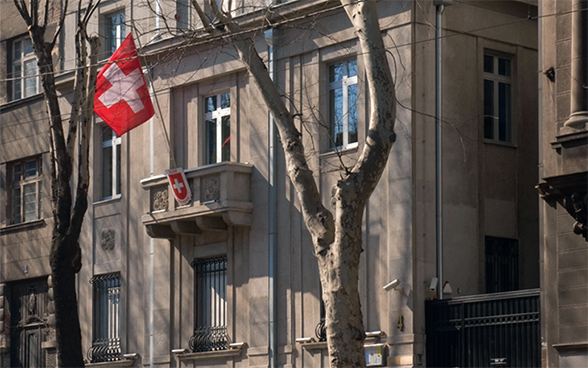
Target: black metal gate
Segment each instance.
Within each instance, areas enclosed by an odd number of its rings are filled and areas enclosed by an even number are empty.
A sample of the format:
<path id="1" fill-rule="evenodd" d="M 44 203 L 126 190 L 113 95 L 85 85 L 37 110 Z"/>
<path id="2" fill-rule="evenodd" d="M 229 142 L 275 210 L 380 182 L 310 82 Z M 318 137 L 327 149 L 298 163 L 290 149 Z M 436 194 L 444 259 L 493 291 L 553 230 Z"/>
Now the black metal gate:
<path id="1" fill-rule="evenodd" d="M 527 367 L 541 367 L 540 344 L 540 312 L 539 289 L 471 296 L 426 302 L 427 367 L 488 367 L 492 366 Z"/>

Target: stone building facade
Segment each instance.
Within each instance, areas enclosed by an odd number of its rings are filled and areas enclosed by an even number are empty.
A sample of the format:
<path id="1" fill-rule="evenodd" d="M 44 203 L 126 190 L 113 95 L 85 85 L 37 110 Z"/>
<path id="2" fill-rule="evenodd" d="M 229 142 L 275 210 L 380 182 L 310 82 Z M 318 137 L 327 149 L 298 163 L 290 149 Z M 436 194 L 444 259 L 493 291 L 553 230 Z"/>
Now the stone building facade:
<path id="1" fill-rule="evenodd" d="M 540 33 L 542 48 L 540 59 L 540 70 L 544 73 L 540 77 L 540 181 L 538 189 L 542 198 L 540 223 L 542 227 L 541 253 L 543 269 L 542 280 L 543 340 L 546 366 L 555 367 L 585 366 L 588 362 L 588 238 L 587 227 L 588 147 L 588 2 L 581 0 L 565 1 L 554 0 L 541 2 L 542 23 Z"/>
<path id="2" fill-rule="evenodd" d="M 90 200 L 80 241 L 84 265 L 78 276 L 79 309 L 88 366 L 149 366 L 320 367 L 329 365 L 326 348 L 320 333 L 322 315 L 317 265 L 293 187 L 286 175 L 283 152 L 271 133 L 271 121 L 259 91 L 225 39 L 208 39 L 195 31 L 199 25 L 186 1 L 158 3 L 158 16 L 142 2 L 104 1 L 92 26 L 103 39 L 102 60 L 106 59 L 126 33 L 133 31 L 144 60 L 156 110 L 156 117 L 120 138 L 97 119 L 93 129 Z M 539 208 L 535 186 L 538 182 L 537 0 L 513 1 L 460 1 L 445 7 L 442 18 L 443 140 L 443 284 L 448 281 L 454 298 L 540 287 Z M 378 1 L 381 27 L 396 81 L 398 104 L 397 138 L 383 176 L 367 206 L 363 221 L 364 249 L 360 272 L 360 288 L 367 339 L 374 366 L 427 366 L 425 303 L 436 296 L 430 287 L 436 272 L 435 181 L 435 6 L 431 0 Z M 49 191 L 48 135 L 40 86 L 21 72 L 31 67 L 23 25 L 9 3 L 1 4 L 0 171 L 2 176 L 0 302 L 1 366 L 27 365 L 33 358 L 49 366 L 54 357 L 47 290 L 49 244 L 52 224 Z M 309 161 L 326 204 L 343 166 L 357 158 L 365 138 L 368 113 L 364 67 L 354 33 L 343 9 L 333 2 L 305 0 L 273 4 L 269 14 L 261 10 L 266 4 L 242 1 L 232 12 L 253 35 L 263 60 L 274 59 L 274 79 L 297 116 Z M 57 80 L 66 106 L 73 73 L 73 17 L 69 18 L 59 46 Z M 181 206 L 175 201 L 164 172 L 183 167 L 193 197 L 189 204 Z M 395 289 L 382 288 L 392 280 L 399 280 Z"/>

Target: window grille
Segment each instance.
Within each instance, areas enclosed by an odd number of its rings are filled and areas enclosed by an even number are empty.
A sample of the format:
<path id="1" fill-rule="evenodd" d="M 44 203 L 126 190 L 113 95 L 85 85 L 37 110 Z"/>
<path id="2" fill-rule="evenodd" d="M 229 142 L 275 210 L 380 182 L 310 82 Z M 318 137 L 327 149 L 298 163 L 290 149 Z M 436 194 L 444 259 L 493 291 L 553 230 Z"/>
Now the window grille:
<path id="1" fill-rule="evenodd" d="M 356 146 L 358 139 L 357 88 L 358 79 L 357 76 L 357 60 L 346 61 L 329 66 L 329 103 L 330 143 L 331 147 L 344 147 Z"/>
<path id="2" fill-rule="evenodd" d="M 120 360 L 122 357 L 120 334 L 120 287 L 121 285 L 119 273 L 95 276 L 89 282 L 93 284 L 94 294 L 93 335 L 92 346 L 88 353 L 89 360 L 94 363 Z"/>
<path id="3" fill-rule="evenodd" d="M 227 320 L 226 281 L 227 257 L 219 257 L 219 258 L 196 260 L 191 264 L 194 268 L 195 278 L 195 326 L 194 335 L 191 337 L 189 345 L 193 352 L 226 350 L 229 346 L 229 337 L 227 333 Z"/>
<path id="4" fill-rule="evenodd" d="M 485 241 L 486 243 L 486 289 L 487 293 L 504 292 L 518 290 L 518 241 L 515 239 L 500 238 L 487 236 Z"/>

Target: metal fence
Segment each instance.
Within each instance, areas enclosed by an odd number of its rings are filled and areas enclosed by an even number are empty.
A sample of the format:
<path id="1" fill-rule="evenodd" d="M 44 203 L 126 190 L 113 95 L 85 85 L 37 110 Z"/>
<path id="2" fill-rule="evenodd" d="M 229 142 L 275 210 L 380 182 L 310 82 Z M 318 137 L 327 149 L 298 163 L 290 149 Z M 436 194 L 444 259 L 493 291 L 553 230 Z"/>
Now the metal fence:
<path id="1" fill-rule="evenodd" d="M 480 295 L 441 300 L 427 301 L 426 308 L 427 362 L 428 367 L 492 367 L 496 366 L 521 367 L 541 367 L 540 344 L 540 312 L 539 289 L 519 291 Z"/>

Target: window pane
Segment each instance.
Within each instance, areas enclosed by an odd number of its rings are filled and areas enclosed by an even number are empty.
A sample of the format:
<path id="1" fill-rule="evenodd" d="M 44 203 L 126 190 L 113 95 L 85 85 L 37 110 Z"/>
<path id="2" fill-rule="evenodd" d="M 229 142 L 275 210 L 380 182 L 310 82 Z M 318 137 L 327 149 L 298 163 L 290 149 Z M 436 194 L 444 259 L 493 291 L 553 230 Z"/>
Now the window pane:
<path id="1" fill-rule="evenodd" d="M 13 193 L 12 202 L 13 200 L 13 223 L 19 223 L 22 221 L 21 216 L 21 209 L 22 211 L 21 202 L 21 192 L 20 187 L 16 187 L 18 188 L 14 188 Z"/>
<path id="2" fill-rule="evenodd" d="M 36 184 L 28 184 L 24 186 L 24 221 L 32 221 L 37 219 L 37 208 L 36 210 L 37 202 L 37 191 Z"/>
<path id="3" fill-rule="evenodd" d="M 37 176 L 37 162 L 36 160 L 34 161 L 29 161 L 25 163 L 25 172 L 24 176 L 26 180 L 27 179 L 32 178 Z"/>
<path id="4" fill-rule="evenodd" d="M 207 158 L 206 163 L 208 164 L 217 163 L 216 156 L 216 120 L 208 120 L 205 122 L 207 131 L 206 135 L 207 139 L 207 148 L 206 152 L 207 154 Z"/>
<path id="5" fill-rule="evenodd" d="M 24 51 L 23 49 L 23 54 L 26 55 L 30 55 L 34 53 L 34 48 L 32 42 L 29 38 L 25 38 L 23 41 Z"/>
<path id="6" fill-rule="evenodd" d="M 344 68 L 342 62 L 338 64 L 333 65 L 330 67 L 329 80 L 330 82 L 339 81 L 343 79 Z"/>
<path id="7" fill-rule="evenodd" d="M 490 80 L 484 80 L 484 138 L 489 139 L 494 139 L 494 101 L 494 82 Z"/>
<path id="8" fill-rule="evenodd" d="M 22 76 L 21 63 L 20 65 L 20 61 L 18 65 L 14 65 L 13 71 L 14 71 L 13 75 L 14 79 L 15 77 L 13 85 L 14 89 L 13 91 L 14 95 L 14 99 L 18 99 L 22 98 L 22 80 L 20 79 Z"/>
<path id="9" fill-rule="evenodd" d="M 216 96 L 205 97 L 205 113 L 208 113 L 216 110 L 217 106 L 216 100 Z"/>
<path id="10" fill-rule="evenodd" d="M 509 142 L 511 141 L 511 122 L 511 85 L 503 83 L 499 83 L 499 140 Z"/>
<path id="11" fill-rule="evenodd" d="M 176 13 L 175 18 L 177 22 L 177 29 L 188 29 L 189 21 L 190 7 L 188 3 L 189 0 L 177 0 L 176 5 Z"/>
<path id="12" fill-rule="evenodd" d="M 18 163 L 19 164 L 14 164 L 14 168 L 13 169 L 14 173 L 13 178 L 14 182 L 18 182 L 21 180 L 22 172 L 22 164 Z"/>
<path id="13" fill-rule="evenodd" d="M 121 145 L 117 143 L 116 148 L 116 184 L 115 193 L 113 194 L 117 195 L 121 193 Z"/>
<path id="14" fill-rule="evenodd" d="M 221 108 L 226 108 L 230 107 L 230 94 L 228 93 L 224 93 L 220 95 L 221 97 Z"/>
<path id="15" fill-rule="evenodd" d="M 341 88 L 337 88 L 330 91 L 330 109 L 331 131 L 331 143 L 335 146 L 341 146 L 343 143 L 342 137 L 343 131 L 343 91 Z"/>
<path id="16" fill-rule="evenodd" d="M 93 363 L 115 361 L 121 359 L 120 323 L 120 275 L 118 273 L 95 276 L 90 282 L 94 285 L 94 326 L 92 347 L 89 352 L 89 358 Z"/>
<path id="17" fill-rule="evenodd" d="M 224 116 L 226 117 L 222 117 L 222 142 L 221 146 L 222 152 L 222 161 L 230 161 L 230 116 Z"/>
<path id="18" fill-rule="evenodd" d="M 107 17 L 107 35 L 106 50 L 107 56 L 111 56 L 121 44 L 125 36 L 125 27 L 124 23 L 125 19 L 125 13 L 117 13 Z"/>
<path id="19" fill-rule="evenodd" d="M 490 55 L 484 55 L 484 72 L 490 73 L 494 73 L 494 57 Z"/>
<path id="20" fill-rule="evenodd" d="M 103 124 L 102 129 L 102 137 L 103 147 L 111 146 L 112 145 L 113 135 L 114 134 L 112 129 L 108 126 Z"/>
<path id="21" fill-rule="evenodd" d="M 25 90 L 24 97 L 34 96 L 37 92 L 37 63 L 35 59 L 32 60 L 29 60 L 24 63 L 24 76 L 25 74 L 24 86 Z"/>
<path id="22" fill-rule="evenodd" d="M 357 62 L 356 60 L 352 60 L 348 62 L 348 76 L 351 77 L 357 76 Z"/>
<path id="23" fill-rule="evenodd" d="M 22 52 L 21 46 L 22 42 L 20 41 L 13 43 L 14 46 L 12 47 L 14 48 L 13 53 L 13 60 L 16 62 L 20 61 Z"/>
<path id="24" fill-rule="evenodd" d="M 501 75 L 506 76 L 510 76 L 511 74 L 511 61 L 508 59 L 502 58 L 498 58 L 498 74 Z"/>
<path id="25" fill-rule="evenodd" d="M 112 182 L 112 169 L 113 171 L 112 162 L 112 147 L 102 147 L 102 163 L 101 178 L 102 198 L 112 197 L 113 193 L 112 192 L 113 183 Z"/>
<path id="26" fill-rule="evenodd" d="M 349 107 L 348 116 L 348 143 L 353 143 L 357 142 L 358 137 L 357 132 L 358 126 L 357 103 L 357 85 L 356 84 L 348 86 L 348 109 Z"/>

